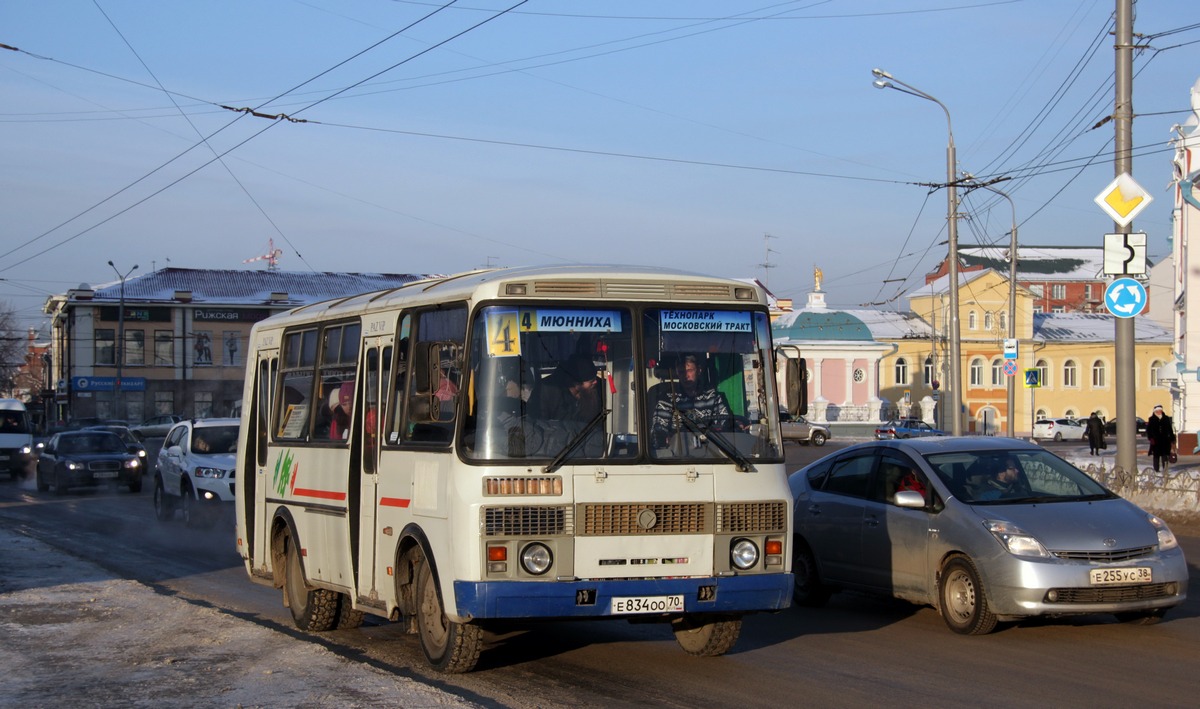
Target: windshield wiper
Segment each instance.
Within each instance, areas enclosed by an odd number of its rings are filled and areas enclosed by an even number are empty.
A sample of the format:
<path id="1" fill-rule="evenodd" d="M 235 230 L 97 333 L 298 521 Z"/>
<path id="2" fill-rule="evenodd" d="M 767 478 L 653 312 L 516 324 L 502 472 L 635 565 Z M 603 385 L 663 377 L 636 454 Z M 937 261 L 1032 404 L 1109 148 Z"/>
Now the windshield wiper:
<path id="1" fill-rule="evenodd" d="M 562 450 L 542 471 L 544 473 L 552 473 L 559 469 L 574 450 L 579 447 L 587 436 L 598 424 L 602 420 L 612 411 L 610 410 L 601 410 L 582 428 L 569 440 Z"/>
<path id="2" fill-rule="evenodd" d="M 672 403 L 672 408 L 677 417 L 681 420 L 684 426 L 700 437 L 701 441 L 707 441 L 711 440 L 715 447 L 726 457 L 736 463 L 738 472 L 750 472 L 754 470 L 752 464 L 733 446 L 719 432 L 703 429 L 697 423 L 687 416 Z"/>

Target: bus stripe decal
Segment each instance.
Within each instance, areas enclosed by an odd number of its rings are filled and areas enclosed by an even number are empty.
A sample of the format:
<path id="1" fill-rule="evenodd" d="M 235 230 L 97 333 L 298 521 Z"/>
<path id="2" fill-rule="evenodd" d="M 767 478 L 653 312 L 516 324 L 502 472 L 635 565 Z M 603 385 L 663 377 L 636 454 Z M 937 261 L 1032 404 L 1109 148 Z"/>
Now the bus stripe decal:
<path id="1" fill-rule="evenodd" d="M 388 506 L 404 508 L 409 507 L 411 500 L 404 498 L 381 497 L 378 503 L 382 506 Z"/>
<path id="2" fill-rule="evenodd" d="M 347 497 L 345 492 L 330 491 L 301 488 L 297 488 L 293 490 L 293 494 L 297 496 L 310 497 L 321 499 L 338 500 L 343 500 Z"/>

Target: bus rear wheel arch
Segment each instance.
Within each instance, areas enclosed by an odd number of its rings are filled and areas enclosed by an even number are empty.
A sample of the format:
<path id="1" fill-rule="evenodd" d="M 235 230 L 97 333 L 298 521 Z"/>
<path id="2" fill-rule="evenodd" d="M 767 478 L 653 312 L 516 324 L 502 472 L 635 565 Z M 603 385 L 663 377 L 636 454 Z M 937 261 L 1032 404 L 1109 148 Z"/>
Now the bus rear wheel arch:
<path id="1" fill-rule="evenodd" d="M 321 632 L 334 629 L 339 619 L 339 593 L 309 585 L 306 580 L 302 563 L 299 544 L 295 534 L 289 528 L 279 538 L 278 543 L 283 544 L 282 555 L 285 560 L 283 587 L 284 605 L 289 608 L 295 624 L 299 629 L 312 632 Z"/>

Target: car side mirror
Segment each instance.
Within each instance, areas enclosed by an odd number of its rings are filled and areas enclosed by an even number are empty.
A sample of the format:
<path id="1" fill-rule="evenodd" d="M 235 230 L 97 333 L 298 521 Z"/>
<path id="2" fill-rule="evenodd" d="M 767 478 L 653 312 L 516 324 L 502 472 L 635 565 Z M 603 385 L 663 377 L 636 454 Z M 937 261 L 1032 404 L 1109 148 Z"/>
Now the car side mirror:
<path id="1" fill-rule="evenodd" d="M 908 490 L 904 490 L 895 492 L 894 499 L 894 504 L 899 507 L 919 509 L 925 507 L 926 503 L 924 498 L 919 491 Z"/>
<path id="2" fill-rule="evenodd" d="M 166 451 L 167 454 L 173 456 L 178 456 L 182 455 L 182 450 L 181 446 L 177 445 L 171 445 Z"/>

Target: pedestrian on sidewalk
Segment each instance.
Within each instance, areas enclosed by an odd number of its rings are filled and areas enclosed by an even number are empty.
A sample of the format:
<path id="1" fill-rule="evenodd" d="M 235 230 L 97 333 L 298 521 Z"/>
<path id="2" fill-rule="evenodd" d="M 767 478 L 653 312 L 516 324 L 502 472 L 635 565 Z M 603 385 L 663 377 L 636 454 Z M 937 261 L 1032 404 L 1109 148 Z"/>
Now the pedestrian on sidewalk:
<path id="1" fill-rule="evenodd" d="M 1154 472 L 1165 471 L 1169 470 L 1170 456 L 1175 452 L 1176 438 L 1171 417 L 1166 415 L 1162 405 L 1156 405 L 1151 416 L 1147 422 L 1146 435 L 1149 441 L 1149 452 L 1152 458 Z"/>
<path id="2" fill-rule="evenodd" d="M 1090 451 L 1093 456 L 1097 455 L 1100 450 L 1106 448 L 1104 425 L 1099 416 L 1099 412 L 1093 411 L 1086 423 L 1086 432 L 1089 443 Z"/>

